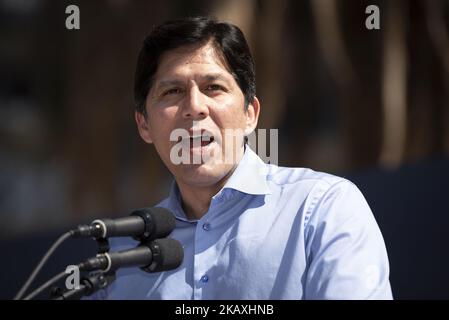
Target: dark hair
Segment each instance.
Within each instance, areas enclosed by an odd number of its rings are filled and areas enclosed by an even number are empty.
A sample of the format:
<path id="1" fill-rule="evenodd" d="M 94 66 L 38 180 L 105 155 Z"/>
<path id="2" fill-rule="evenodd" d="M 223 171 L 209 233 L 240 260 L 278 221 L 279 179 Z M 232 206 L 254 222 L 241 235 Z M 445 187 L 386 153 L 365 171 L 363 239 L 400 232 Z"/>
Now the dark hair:
<path id="1" fill-rule="evenodd" d="M 201 44 L 211 41 L 220 54 L 221 53 L 230 71 L 243 93 L 245 98 L 245 108 L 253 101 L 255 94 L 256 87 L 255 74 L 255 68 L 249 47 L 241 30 L 236 26 L 232 24 L 224 22 L 220 22 L 206 17 L 196 17 L 179 20 L 170 21 L 156 27 L 145 39 L 137 61 L 135 77 L 134 95 L 136 104 L 136 110 L 144 114 L 146 113 L 145 104 L 148 93 L 153 83 L 153 78 L 157 70 L 160 57 L 164 52 L 184 46 L 188 45 Z"/>

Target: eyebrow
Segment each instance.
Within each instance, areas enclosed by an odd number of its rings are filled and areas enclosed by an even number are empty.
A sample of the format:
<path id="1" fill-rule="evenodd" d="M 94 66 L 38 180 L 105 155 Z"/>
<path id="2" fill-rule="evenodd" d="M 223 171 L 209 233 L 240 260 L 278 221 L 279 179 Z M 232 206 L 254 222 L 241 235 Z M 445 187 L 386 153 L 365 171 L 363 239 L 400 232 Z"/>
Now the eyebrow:
<path id="1" fill-rule="evenodd" d="M 186 81 L 175 79 L 170 79 L 166 80 L 162 80 L 160 81 L 156 84 L 156 88 L 159 89 L 169 86 L 180 86 L 186 83 L 184 82 Z M 199 76 L 200 79 L 204 81 L 216 81 L 218 80 L 223 81 L 229 84 L 229 80 L 226 77 L 219 73 L 210 73 L 212 74 L 208 74 L 201 76 Z"/>
<path id="2" fill-rule="evenodd" d="M 186 82 L 179 80 L 162 80 L 157 83 L 156 88 L 158 89 L 169 86 L 179 86 L 184 84 Z"/>
<path id="3" fill-rule="evenodd" d="M 214 81 L 219 80 L 223 81 L 228 82 L 228 79 L 221 74 L 219 73 L 216 73 L 212 74 L 208 74 L 204 76 L 200 77 L 207 81 Z"/>

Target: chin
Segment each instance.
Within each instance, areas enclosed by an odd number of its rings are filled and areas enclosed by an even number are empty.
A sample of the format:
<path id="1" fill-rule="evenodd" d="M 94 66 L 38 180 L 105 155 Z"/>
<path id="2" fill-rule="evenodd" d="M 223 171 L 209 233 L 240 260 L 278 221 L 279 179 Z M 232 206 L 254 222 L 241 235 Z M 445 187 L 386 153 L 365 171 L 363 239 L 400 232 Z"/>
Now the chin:
<path id="1" fill-rule="evenodd" d="M 187 184 L 192 186 L 205 187 L 212 186 L 218 184 L 224 177 L 228 175 L 232 168 L 228 168 L 215 165 L 201 164 L 203 165 L 189 165 L 185 166 L 182 170 L 183 171 L 180 178 Z"/>

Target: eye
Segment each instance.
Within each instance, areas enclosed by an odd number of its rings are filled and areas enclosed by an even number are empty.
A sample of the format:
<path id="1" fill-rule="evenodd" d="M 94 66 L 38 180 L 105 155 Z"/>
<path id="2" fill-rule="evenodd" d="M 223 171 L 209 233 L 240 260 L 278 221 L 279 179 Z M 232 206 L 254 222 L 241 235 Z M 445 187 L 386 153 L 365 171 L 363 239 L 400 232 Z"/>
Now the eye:
<path id="1" fill-rule="evenodd" d="M 208 85 L 206 89 L 209 91 L 218 91 L 220 90 L 225 91 L 225 88 L 220 85 L 216 84 L 210 84 L 212 85 Z"/>
<path id="2" fill-rule="evenodd" d="M 182 90 L 179 88 L 172 88 L 170 89 L 169 89 L 165 91 L 164 91 L 162 95 L 165 96 L 170 95 L 174 95 L 182 93 Z"/>

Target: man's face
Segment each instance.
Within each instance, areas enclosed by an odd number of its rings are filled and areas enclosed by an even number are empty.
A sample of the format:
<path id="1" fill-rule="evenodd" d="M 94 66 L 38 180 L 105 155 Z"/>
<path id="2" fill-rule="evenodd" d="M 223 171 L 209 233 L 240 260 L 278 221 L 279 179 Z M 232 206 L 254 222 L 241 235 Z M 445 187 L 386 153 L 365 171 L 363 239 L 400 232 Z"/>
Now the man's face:
<path id="1" fill-rule="evenodd" d="M 190 186 L 205 187 L 214 186 L 230 174 L 243 154 L 243 138 L 255 129 L 259 113 L 259 104 L 256 97 L 245 111 L 245 102 L 243 93 L 234 78 L 225 66 L 211 43 L 202 46 L 190 47 L 183 47 L 166 52 L 161 56 L 158 68 L 146 101 L 147 118 L 136 111 L 136 120 L 140 134 L 147 143 L 153 143 L 160 157 L 179 183 Z M 181 146 L 189 153 L 191 162 L 199 157 L 202 161 L 188 164 L 184 163 L 178 164 L 173 160 L 174 148 Z M 188 136 L 174 141 L 171 135 L 177 129 L 184 129 Z M 235 134 L 230 134 L 231 128 Z"/>

